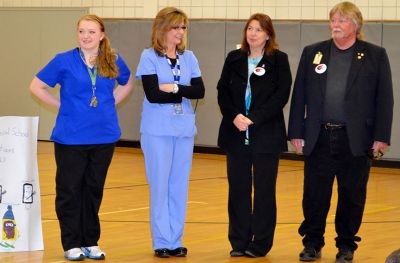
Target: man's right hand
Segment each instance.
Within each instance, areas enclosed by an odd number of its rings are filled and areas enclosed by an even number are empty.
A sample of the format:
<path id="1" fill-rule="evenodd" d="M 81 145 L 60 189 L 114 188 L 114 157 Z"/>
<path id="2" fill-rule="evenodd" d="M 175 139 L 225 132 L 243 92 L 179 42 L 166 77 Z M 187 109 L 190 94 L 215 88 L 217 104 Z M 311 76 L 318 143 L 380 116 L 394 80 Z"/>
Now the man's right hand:
<path id="1" fill-rule="evenodd" d="M 303 154 L 304 139 L 291 139 L 291 141 L 290 141 L 293 147 L 295 148 L 296 154 Z"/>

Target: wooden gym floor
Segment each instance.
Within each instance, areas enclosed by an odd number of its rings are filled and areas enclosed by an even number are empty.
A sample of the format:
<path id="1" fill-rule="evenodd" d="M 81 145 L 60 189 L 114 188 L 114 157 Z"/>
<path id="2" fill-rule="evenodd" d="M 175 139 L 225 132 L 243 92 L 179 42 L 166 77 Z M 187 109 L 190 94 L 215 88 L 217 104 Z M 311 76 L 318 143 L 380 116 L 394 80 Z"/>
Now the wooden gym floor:
<path id="1" fill-rule="evenodd" d="M 301 238 L 296 232 L 302 220 L 301 204 L 303 179 L 303 162 L 283 160 L 280 163 L 277 188 L 278 215 L 274 246 L 266 257 L 254 259 L 248 258 L 233 258 L 229 256 L 230 247 L 227 237 L 228 224 L 227 211 L 227 186 L 225 157 L 220 155 L 202 154 L 194 154 L 193 166 L 190 181 L 184 244 L 189 250 L 187 258 L 176 258 L 160 259 L 153 256 L 149 226 L 149 198 L 145 175 L 143 156 L 140 149 L 117 148 L 107 179 L 100 214 L 102 233 L 99 245 L 107 254 L 106 262 L 173 263 L 242 263 L 246 262 L 285 263 L 299 262 L 298 254 L 302 248 Z M 387 255 L 392 251 L 400 247 L 400 169 L 372 168 L 368 188 L 367 202 L 363 222 L 359 234 L 362 238 L 353 263 L 375 263 L 384 262 Z M 54 208 L 55 192 L 55 167 L 52 142 L 38 142 L 38 157 L 41 193 L 44 251 L 12 253 L 0 253 L 0 263 L 34 263 L 38 262 L 55 263 L 65 262 L 61 245 L 59 228 Z M 334 244 L 334 220 L 337 196 L 335 190 L 327 221 L 326 234 L 326 245 L 322 251 L 322 257 L 318 262 L 334 262 L 336 251 Z M 86 259 L 85 262 L 99 262 Z"/>

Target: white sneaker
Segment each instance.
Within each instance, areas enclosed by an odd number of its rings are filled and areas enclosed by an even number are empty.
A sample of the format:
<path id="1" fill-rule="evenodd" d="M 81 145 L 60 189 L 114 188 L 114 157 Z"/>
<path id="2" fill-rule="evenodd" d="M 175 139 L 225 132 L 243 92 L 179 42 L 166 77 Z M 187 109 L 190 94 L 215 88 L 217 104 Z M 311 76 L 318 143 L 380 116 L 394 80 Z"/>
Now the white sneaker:
<path id="1" fill-rule="evenodd" d="M 93 246 L 89 247 L 83 247 L 81 248 L 83 252 L 86 257 L 92 259 L 96 259 L 100 260 L 105 259 L 106 254 L 98 247 L 100 246 Z"/>
<path id="2" fill-rule="evenodd" d="M 64 257 L 69 260 L 72 261 L 81 261 L 85 259 L 83 251 L 79 248 L 73 248 L 66 251 L 64 251 Z"/>

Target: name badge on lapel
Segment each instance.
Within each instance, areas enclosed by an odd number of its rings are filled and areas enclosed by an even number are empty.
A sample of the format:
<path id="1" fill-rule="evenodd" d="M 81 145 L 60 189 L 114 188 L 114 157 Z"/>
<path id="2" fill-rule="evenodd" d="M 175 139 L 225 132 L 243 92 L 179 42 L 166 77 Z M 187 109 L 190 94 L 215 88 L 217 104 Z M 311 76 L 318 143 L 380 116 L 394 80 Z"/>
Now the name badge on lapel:
<path id="1" fill-rule="evenodd" d="M 319 51 L 317 54 L 316 53 L 313 61 L 313 64 L 317 64 L 316 65 L 320 64 L 323 56 L 321 52 Z"/>

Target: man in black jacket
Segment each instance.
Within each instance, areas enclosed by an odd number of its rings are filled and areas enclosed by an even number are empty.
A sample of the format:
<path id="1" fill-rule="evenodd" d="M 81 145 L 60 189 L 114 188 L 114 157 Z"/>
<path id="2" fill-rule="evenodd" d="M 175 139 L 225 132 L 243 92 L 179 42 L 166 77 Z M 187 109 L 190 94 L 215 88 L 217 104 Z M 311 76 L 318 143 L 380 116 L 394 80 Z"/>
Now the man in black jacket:
<path id="1" fill-rule="evenodd" d="M 327 214 L 329 210 L 333 183 L 336 176 L 338 184 L 338 203 L 336 212 L 335 225 L 337 234 L 336 245 L 339 251 L 336 256 L 337 262 L 351 262 L 360 237 L 356 236 L 361 224 L 366 197 L 367 182 L 372 158 L 379 158 L 390 143 L 393 108 L 393 94 L 390 65 L 385 49 L 363 41 L 362 27 L 363 21 L 361 13 L 355 5 L 349 2 L 342 2 L 333 7 L 329 14 L 332 39 L 314 44 L 304 48 L 299 65 L 293 92 L 290 112 L 288 136 L 296 152 L 305 154 L 303 207 L 304 219 L 298 231 L 303 238 L 304 249 L 300 254 L 300 261 L 313 261 L 321 257 L 321 248 L 325 245 L 324 236 Z"/>

